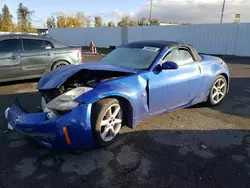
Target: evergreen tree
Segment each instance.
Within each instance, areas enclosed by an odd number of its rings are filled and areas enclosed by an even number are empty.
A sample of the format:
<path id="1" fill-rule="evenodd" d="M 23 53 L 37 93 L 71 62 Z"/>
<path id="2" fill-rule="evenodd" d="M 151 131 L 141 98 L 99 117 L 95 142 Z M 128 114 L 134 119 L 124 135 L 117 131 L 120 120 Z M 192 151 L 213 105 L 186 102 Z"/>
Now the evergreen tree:
<path id="1" fill-rule="evenodd" d="M 9 9 L 7 5 L 3 5 L 5 6 L 2 9 L 1 20 L 0 18 L 1 26 L 1 30 L 4 31 L 9 32 L 13 30 L 13 24 L 12 20 L 13 16 L 10 13 Z"/>

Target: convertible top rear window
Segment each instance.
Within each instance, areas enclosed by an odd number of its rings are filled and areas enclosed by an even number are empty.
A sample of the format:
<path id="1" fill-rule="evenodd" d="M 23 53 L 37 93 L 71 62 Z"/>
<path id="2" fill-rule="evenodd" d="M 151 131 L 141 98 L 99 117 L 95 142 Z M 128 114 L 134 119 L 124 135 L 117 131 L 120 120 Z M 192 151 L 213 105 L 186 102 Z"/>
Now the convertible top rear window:
<path id="1" fill-rule="evenodd" d="M 125 45 L 120 47 L 116 49 L 100 60 L 101 63 L 110 64 L 127 67 L 129 68 L 140 69 L 148 69 L 151 65 L 162 49 L 156 46 L 147 46 L 140 44 L 128 44 L 130 45 Z"/>

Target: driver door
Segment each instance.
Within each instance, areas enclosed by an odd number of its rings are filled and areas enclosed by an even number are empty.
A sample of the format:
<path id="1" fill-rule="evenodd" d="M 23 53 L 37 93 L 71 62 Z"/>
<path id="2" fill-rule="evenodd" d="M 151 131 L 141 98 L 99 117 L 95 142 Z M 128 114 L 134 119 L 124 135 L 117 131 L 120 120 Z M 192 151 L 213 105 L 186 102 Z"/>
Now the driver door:
<path id="1" fill-rule="evenodd" d="M 176 48 L 170 51 L 164 59 L 164 62 L 168 61 L 172 61 L 178 64 L 179 68 L 174 70 L 165 70 L 167 75 L 166 79 L 167 79 L 168 84 L 167 95 L 168 96 L 167 103 L 167 107 L 168 109 L 172 109 L 187 105 L 193 101 L 199 93 L 200 91 L 201 82 L 202 78 L 201 73 L 201 67 L 200 62 L 196 62 L 188 48 Z"/>
<path id="2" fill-rule="evenodd" d="M 156 114 L 176 108 L 186 105 L 192 101 L 196 97 L 200 90 L 201 80 L 201 73 L 200 62 L 195 62 L 191 54 L 188 49 L 182 48 L 174 48 L 167 54 L 163 60 L 163 62 L 172 61 L 178 64 L 179 68 L 172 70 L 162 70 L 157 74 L 153 74 L 150 79 L 149 84 L 149 106 L 151 114 Z"/>

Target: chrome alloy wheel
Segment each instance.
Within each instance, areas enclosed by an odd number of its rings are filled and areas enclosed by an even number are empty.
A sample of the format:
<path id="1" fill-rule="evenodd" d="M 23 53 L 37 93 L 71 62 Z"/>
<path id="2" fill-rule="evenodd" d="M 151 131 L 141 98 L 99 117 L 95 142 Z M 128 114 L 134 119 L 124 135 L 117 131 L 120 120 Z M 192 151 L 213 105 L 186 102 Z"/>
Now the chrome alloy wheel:
<path id="1" fill-rule="evenodd" d="M 101 138 L 104 142 L 108 142 L 114 139 L 119 132 L 122 126 L 122 120 L 119 116 L 119 112 L 120 114 L 122 112 L 121 108 L 119 104 L 113 104 L 105 112 L 100 125 L 101 130 L 100 133 Z"/>
<path id="2" fill-rule="evenodd" d="M 217 104 L 218 103 L 225 97 L 226 93 L 227 86 L 226 85 L 225 80 L 224 80 L 220 78 L 221 79 L 216 80 L 216 81 L 213 86 L 212 91 L 212 99 L 214 104 Z"/>

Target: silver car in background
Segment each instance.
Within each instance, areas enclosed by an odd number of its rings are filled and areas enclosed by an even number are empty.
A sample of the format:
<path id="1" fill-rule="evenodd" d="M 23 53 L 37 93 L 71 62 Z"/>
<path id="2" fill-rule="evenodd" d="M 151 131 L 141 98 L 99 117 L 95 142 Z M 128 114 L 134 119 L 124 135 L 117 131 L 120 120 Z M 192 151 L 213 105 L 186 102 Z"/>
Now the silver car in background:
<path id="1" fill-rule="evenodd" d="M 17 80 L 36 78 L 40 77 L 47 72 L 64 65 L 73 64 L 77 65 L 81 63 L 83 58 L 82 53 L 81 47 L 71 47 L 52 39 L 46 37 L 30 35 L 18 35 L 4 35 L 0 36 L 0 82 L 12 81 Z"/>

